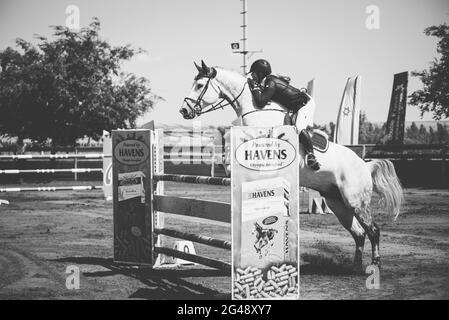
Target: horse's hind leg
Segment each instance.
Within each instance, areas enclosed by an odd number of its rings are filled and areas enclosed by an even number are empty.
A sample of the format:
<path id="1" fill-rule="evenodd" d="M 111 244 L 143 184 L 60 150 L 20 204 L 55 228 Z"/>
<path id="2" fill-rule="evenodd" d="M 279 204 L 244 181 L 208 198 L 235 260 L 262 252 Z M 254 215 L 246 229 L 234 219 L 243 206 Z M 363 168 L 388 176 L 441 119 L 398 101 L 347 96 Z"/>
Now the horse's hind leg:
<path id="1" fill-rule="evenodd" d="M 326 198 L 325 197 L 327 204 L 337 217 L 341 224 L 350 232 L 354 239 L 356 247 L 355 251 L 354 260 L 354 268 L 356 272 L 362 272 L 362 259 L 364 247 L 365 239 L 365 231 L 362 227 L 357 220 L 354 215 L 353 209 L 346 206 L 341 198 Z"/>
<path id="2" fill-rule="evenodd" d="M 380 244 L 380 229 L 373 219 L 368 219 L 368 223 L 366 220 L 363 216 L 357 216 L 357 219 L 366 232 L 370 240 L 372 247 L 372 264 L 378 266 L 379 268 L 381 264 L 379 248 Z"/>
<path id="3" fill-rule="evenodd" d="M 355 194 L 345 193 L 345 203 L 354 209 L 355 216 L 360 225 L 362 226 L 369 238 L 372 246 L 372 264 L 380 266 L 379 241 L 380 243 L 380 229 L 373 219 L 370 206 L 371 200 L 372 191 L 370 187 L 366 188 L 361 192 Z"/>

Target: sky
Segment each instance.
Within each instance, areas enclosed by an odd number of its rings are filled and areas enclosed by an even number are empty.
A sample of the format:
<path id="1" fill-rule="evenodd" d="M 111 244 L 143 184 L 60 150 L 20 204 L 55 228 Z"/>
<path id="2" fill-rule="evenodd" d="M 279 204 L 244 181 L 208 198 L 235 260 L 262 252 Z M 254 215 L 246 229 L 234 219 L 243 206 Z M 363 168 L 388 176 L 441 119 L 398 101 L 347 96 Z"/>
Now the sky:
<path id="1" fill-rule="evenodd" d="M 295 0 L 247 0 L 248 20 L 248 48 L 255 51 L 263 50 L 249 58 L 248 63 L 261 58 L 269 60 L 274 72 L 291 77 L 293 86 L 305 87 L 310 79 L 315 78 L 315 123 L 324 124 L 336 120 L 343 89 L 348 77 L 358 75 L 362 77 L 361 109 L 371 122 L 383 122 L 387 119 L 394 73 L 426 69 L 436 55 L 436 38 L 424 36 L 423 31 L 426 27 L 449 21 L 449 0 L 315 0 L 311 1 Z M 196 71 L 192 62 L 204 59 L 208 65 L 215 65 L 238 70 L 242 64 L 242 56 L 232 52 L 230 44 L 241 40 L 241 0 L 129 0 L 125 1 L 105 0 L 43 0 L 37 1 L 15 0 L 0 0 L 0 50 L 13 45 L 17 36 L 34 43 L 34 34 L 51 35 L 50 25 L 64 25 L 67 17 L 66 9 L 70 4 L 79 7 L 81 27 L 87 26 L 93 17 L 99 17 L 101 24 L 101 36 L 115 45 L 130 45 L 146 50 L 149 54 L 137 56 L 122 66 L 124 70 L 148 78 L 153 92 L 166 100 L 159 101 L 151 111 L 139 120 L 141 124 L 154 119 L 157 123 L 189 125 L 190 121 L 182 119 L 178 110 L 185 96 L 189 94 Z M 213 125 L 229 125 L 236 117 L 231 108 L 201 116 L 202 124 Z M 369 5 L 375 5 L 379 10 L 379 29 L 368 29 L 365 24 L 370 14 L 365 11 Z M 408 106 L 406 121 L 421 120 L 420 113 L 415 106 Z M 409 77 L 409 94 L 421 86 L 419 78 Z M 422 119 L 432 120 L 430 113 Z"/>

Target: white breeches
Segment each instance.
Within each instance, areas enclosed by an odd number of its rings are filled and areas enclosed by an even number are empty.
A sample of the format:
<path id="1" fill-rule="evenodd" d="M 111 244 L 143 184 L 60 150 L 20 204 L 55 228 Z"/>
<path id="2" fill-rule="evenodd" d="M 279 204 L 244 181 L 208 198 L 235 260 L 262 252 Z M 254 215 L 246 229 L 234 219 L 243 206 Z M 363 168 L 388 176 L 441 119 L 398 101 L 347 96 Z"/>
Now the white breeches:
<path id="1" fill-rule="evenodd" d="M 308 126 L 313 127 L 313 123 L 315 108 L 315 103 L 313 99 L 310 99 L 308 103 L 297 112 L 296 125 L 297 129 L 300 131 L 307 128 Z"/>

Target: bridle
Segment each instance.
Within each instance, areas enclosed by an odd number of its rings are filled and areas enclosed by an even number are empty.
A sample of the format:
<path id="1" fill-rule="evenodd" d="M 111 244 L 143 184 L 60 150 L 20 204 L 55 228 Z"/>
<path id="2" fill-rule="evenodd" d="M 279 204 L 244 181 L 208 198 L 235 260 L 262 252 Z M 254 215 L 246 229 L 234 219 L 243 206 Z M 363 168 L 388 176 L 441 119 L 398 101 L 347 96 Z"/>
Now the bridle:
<path id="1" fill-rule="evenodd" d="M 226 106 L 230 105 L 235 108 L 234 103 L 239 99 L 243 92 L 247 83 L 246 81 L 243 86 L 243 87 L 238 95 L 232 100 L 228 97 L 222 93 L 222 90 L 215 88 L 211 82 L 213 77 L 209 77 L 202 91 L 196 100 L 189 97 L 185 97 L 184 101 L 192 111 L 188 115 L 192 120 L 195 116 L 199 116 L 219 109 L 223 109 Z M 203 110 L 201 107 L 201 102 L 203 102 L 203 98 L 209 87 L 209 85 L 216 91 L 221 99 L 220 101 L 212 105 L 208 108 Z M 191 103 L 195 104 L 192 107 Z M 225 105 L 222 103 L 226 101 Z"/>

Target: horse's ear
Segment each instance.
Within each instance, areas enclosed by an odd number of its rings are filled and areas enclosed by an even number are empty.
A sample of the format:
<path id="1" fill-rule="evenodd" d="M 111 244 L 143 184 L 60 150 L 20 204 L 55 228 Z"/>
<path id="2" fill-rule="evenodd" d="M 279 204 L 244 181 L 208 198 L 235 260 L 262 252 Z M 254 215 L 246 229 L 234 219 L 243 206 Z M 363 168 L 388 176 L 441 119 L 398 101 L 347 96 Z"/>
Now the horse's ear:
<path id="1" fill-rule="evenodd" d="M 194 62 L 195 67 L 197 68 L 198 72 L 202 72 L 202 68 L 195 63 L 197 62 Z"/>
<path id="2" fill-rule="evenodd" d="M 201 61 L 202 69 L 204 72 L 204 73 L 208 74 L 210 70 L 209 69 L 209 68 L 202 59 Z"/>
<path id="3" fill-rule="evenodd" d="M 205 61 L 201 60 L 202 67 L 202 71 L 206 76 L 210 78 L 214 78 L 215 77 L 217 73 L 216 69 L 212 67 L 208 67 L 204 62 Z"/>
<path id="4" fill-rule="evenodd" d="M 209 68 L 210 73 L 207 75 L 211 78 L 215 78 L 217 74 L 217 72 L 215 68 L 211 67 L 212 68 Z"/>

